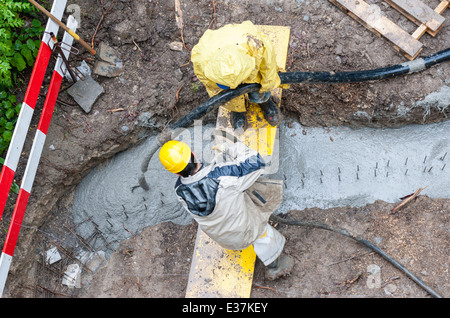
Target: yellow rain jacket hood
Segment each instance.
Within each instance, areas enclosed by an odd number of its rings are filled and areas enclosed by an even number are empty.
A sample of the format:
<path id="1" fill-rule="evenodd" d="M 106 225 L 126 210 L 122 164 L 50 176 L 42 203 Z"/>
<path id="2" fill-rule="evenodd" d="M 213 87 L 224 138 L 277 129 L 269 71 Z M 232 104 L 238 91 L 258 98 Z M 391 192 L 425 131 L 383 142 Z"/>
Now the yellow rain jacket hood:
<path id="1" fill-rule="evenodd" d="M 256 26 L 250 21 L 246 21 L 240 24 L 229 24 L 217 30 L 207 30 L 192 50 L 191 58 L 197 78 L 204 84 L 208 91 L 214 92 L 214 95 L 221 91 L 217 84 L 227 86 L 233 89 L 239 85 L 245 83 L 261 83 L 260 93 L 267 92 L 279 87 L 281 83 L 278 73 L 274 49 L 270 39 L 258 30 Z"/>

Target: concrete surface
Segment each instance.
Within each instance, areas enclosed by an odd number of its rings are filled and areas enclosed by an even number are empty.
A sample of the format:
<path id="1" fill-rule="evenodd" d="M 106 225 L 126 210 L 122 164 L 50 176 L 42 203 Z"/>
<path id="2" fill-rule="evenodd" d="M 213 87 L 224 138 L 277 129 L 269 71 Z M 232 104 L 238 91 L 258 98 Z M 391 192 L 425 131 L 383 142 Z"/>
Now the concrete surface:
<path id="1" fill-rule="evenodd" d="M 322 208 L 349 206 L 362 206 L 380 199 L 389 202 L 399 202 L 399 198 L 412 193 L 422 187 L 428 186 L 421 194 L 436 198 L 450 198 L 450 164 L 450 152 L 450 122 L 428 125 L 412 125 L 397 129 L 375 129 L 365 128 L 355 130 L 343 127 L 327 128 L 305 128 L 296 123 L 289 127 L 280 124 L 280 148 L 279 169 L 270 178 L 285 180 L 284 201 L 277 212 L 284 213 L 291 209 Z M 152 190 L 147 192 L 138 186 L 137 180 L 140 175 L 140 165 L 147 146 L 155 137 L 150 137 L 138 147 L 119 154 L 108 162 L 94 169 L 77 187 L 72 207 L 74 222 L 79 225 L 77 229 L 82 236 L 89 237 L 94 229 L 91 222 L 84 222 L 90 215 L 112 246 L 117 246 L 120 241 L 140 232 L 147 226 L 168 221 L 183 225 L 193 221 L 177 201 L 173 192 L 176 177 L 163 169 L 156 154 L 152 159 L 145 177 Z M 189 143 L 198 155 L 203 148 L 202 158 L 207 162 L 212 155 L 210 141 L 213 126 L 195 126 L 177 138 Z"/>

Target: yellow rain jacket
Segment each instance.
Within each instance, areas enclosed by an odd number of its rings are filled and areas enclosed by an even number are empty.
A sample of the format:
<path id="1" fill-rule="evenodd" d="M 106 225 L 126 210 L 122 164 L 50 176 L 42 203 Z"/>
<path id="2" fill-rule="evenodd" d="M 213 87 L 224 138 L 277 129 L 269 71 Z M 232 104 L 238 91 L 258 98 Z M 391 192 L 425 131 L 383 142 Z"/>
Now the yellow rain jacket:
<path id="1" fill-rule="evenodd" d="M 238 85 L 245 83 L 257 83 L 261 84 L 260 93 L 268 92 L 280 86 L 281 82 L 278 75 L 278 71 L 273 44 L 267 36 L 260 32 L 256 26 L 250 21 L 246 21 L 240 24 L 229 24 L 217 30 L 207 30 L 196 45 L 192 48 L 191 58 L 196 76 L 205 86 L 210 96 L 214 96 L 222 90 L 217 84 L 224 85 L 234 90 Z M 232 109 L 238 106 L 230 102 L 227 108 L 232 111 L 245 111 L 245 109 Z"/>

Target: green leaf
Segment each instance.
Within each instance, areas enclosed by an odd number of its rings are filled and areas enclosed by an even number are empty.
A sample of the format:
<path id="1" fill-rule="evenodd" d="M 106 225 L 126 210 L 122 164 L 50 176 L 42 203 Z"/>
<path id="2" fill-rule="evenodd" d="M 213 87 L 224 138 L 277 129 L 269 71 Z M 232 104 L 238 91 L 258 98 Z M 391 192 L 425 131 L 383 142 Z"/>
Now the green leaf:
<path id="1" fill-rule="evenodd" d="M 11 185 L 11 188 L 10 188 L 12 192 L 15 192 L 13 193 L 18 194 L 20 189 L 19 185 L 17 183 L 13 182 Z"/>
<path id="2" fill-rule="evenodd" d="M 4 110 L 5 109 L 10 109 L 12 107 L 12 103 L 8 100 L 2 102 Z"/>
<path id="3" fill-rule="evenodd" d="M 5 129 L 9 130 L 13 130 L 14 128 L 14 124 L 11 122 L 7 122 L 5 126 Z"/>
<path id="4" fill-rule="evenodd" d="M 35 47 L 35 43 L 32 39 L 28 39 L 26 42 L 28 48 L 32 51 L 37 47 Z"/>
<path id="5" fill-rule="evenodd" d="M 14 54 L 15 67 L 16 67 L 18 71 L 21 71 L 26 68 L 26 63 L 21 54 L 17 53 Z"/>
<path id="6" fill-rule="evenodd" d="M 20 51 L 21 47 L 22 49 L 22 44 L 21 41 L 17 40 L 16 40 L 13 46 L 14 50 L 19 51 Z"/>
<path id="7" fill-rule="evenodd" d="M 33 19 L 31 24 L 32 24 L 33 27 L 37 28 L 41 26 L 41 22 L 39 20 L 35 19 Z"/>
<path id="8" fill-rule="evenodd" d="M 14 117 L 15 116 L 15 112 L 14 109 L 11 108 L 7 110 L 5 114 L 5 116 L 8 118 L 6 119 L 10 119 Z"/>
<path id="9" fill-rule="evenodd" d="M 23 46 L 21 50 L 21 52 L 22 56 L 26 59 L 29 66 L 32 66 L 34 64 L 34 60 L 31 52 L 29 48 L 25 46 Z"/>
<path id="10" fill-rule="evenodd" d="M 0 91 L 0 99 L 4 99 L 8 96 L 6 92 L 7 91 Z"/>
<path id="11" fill-rule="evenodd" d="M 9 142 L 10 142 L 10 141 L 12 137 L 12 132 L 10 131 L 4 131 L 2 135 L 4 140 L 4 141 Z"/>
<path id="12" fill-rule="evenodd" d="M 16 96 L 14 95 L 10 95 L 9 98 L 8 98 L 11 103 L 16 103 Z"/>
<path id="13" fill-rule="evenodd" d="M 18 104 L 17 105 L 15 108 L 16 113 L 19 114 L 22 106 L 22 103 Z"/>

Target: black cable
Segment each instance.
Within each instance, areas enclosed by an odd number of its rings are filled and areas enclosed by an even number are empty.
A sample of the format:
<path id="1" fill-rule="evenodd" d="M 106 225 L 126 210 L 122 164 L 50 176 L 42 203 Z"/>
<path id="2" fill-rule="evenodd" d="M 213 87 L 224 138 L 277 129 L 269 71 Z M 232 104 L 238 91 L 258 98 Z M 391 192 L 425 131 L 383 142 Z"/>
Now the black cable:
<path id="1" fill-rule="evenodd" d="M 288 225 L 302 226 L 307 227 L 318 228 L 326 230 L 343 235 L 352 239 L 364 245 L 374 251 L 400 270 L 410 278 L 422 288 L 436 298 L 443 298 L 439 294 L 429 287 L 397 261 L 384 252 L 378 247 L 372 243 L 358 236 L 356 236 L 348 232 L 347 230 L 339 228 L 323 223 L 317 221 L 295 220 L 285 219 L 273 214 L 271 216 L 271 220 L 277 223 Z"/>

